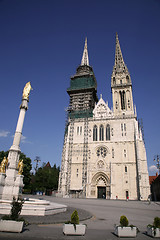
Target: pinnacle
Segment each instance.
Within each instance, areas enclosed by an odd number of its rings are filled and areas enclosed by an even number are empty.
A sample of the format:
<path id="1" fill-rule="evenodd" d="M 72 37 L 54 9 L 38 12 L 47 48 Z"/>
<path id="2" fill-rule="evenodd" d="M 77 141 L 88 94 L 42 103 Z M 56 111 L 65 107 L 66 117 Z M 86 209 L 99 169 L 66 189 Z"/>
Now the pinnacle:
<path id="1" fill-rule="evenodd" d="M 85 42 L 83 54 L 81 62 L 81 66 L 85 65 L 89 66 L 89 60 L 88 55 L 87 42 L 87 36 L 85 39 Z"/>
<path id="2" fill-rule="evenodd" d="M 116 45 L 115 58 L 115 62 L 114 66 L 113 71 L 118 72 L 126 72 L 126 69 L 128 72 L 128 70 L 124 62 L 121 49 L 120 47 L 119 38 L 118 40 L 118 35 L 116 32 Z"/>

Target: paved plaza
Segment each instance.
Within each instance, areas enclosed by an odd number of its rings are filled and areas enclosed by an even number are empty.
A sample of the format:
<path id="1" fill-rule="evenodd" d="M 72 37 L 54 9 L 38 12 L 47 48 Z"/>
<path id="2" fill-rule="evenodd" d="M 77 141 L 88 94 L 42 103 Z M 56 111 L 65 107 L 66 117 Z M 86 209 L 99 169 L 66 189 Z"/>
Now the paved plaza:
<path id="1" fill-rule="evenodd" d="M 53 218 L 50 216 L 42 218 L 43 217 L 26 217 L 31 224 L 25 228 L 23 232 L 18 234 L 16 233 L 6 233 L 0 232 L 0 239 L 8 240 L 13 239 L 24 239 L 22 240 L 31 239 L 29 240 L 36 239 L 55 239 L 59 240 L 63 239 L 67 240 L 82 239 L 91 240 L 102 239 L 106 240 L 119 239 L 113 234 L 114 224 L 119 224 L 119 219 L 121 215 L 126 215 L 129 221 L 129 224 L 135 225 L 139 228 L 140 232 L 136 238 L 137 240 L 142 239 L 152 239 L 145 234 L 146 228 L 148 224 L 153 222 L 153 218 L 156 216 L 160 216 L 160 203 L 151 202 L 150 205 L 148 202 L 130 201 L 111 200 L 91 199 L 81 199 L 59 198 L 44 196 L 41 198 L 58 203 L 66 204 L 70 208 L 66 214 L 62 213 L 53 216 Z M 87 219 L 80 221 L 87 224 L 86 236 L 64 236 L 62 230 L 63 222 L 70 218 L 70 215 L 73 209 L 78 209 L 80 217 L 80 219 Z"/>

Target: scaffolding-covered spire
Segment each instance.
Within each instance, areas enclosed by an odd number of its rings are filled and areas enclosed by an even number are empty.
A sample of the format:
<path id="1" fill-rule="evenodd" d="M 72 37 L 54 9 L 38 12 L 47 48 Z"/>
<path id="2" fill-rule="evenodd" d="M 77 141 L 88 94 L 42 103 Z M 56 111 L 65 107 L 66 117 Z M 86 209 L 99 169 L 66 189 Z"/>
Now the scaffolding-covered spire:
<path id="1" fill-rule="evenodd" d="M 85 65 L 89 66 L 89 60 L 88 55 L 87 42 L 87 36 L 85 39 L 85 44 L 82 58 L 81 62 L 81 66 Z"/>
<path id="2" fill-rule="evenodd" d="M 116 34 L 116 43 L 115 58 L 115 62 L 114 66 L 113 71 L 118 72 L 126 72 L 126 69 L 128 72 L 128 70 L 124 62 L 121 50 L 119 41 L 117 32 Z"/>

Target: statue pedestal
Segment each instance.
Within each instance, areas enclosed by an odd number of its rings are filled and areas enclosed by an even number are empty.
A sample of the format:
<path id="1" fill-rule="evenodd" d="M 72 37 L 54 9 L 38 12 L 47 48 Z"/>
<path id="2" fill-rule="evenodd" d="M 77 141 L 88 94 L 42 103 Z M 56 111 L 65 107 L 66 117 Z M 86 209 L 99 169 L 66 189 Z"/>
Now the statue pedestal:
<path id="1" fill-rule="evenodd" d="M 18 175 L 17 173 L 16 178 L 14 182 L 12 177 L 12 180 L 13 181 L 5 181 L 5 186 L 3 188 L 2 199 L 7 200 L 13 200 L 13 196 L 17 199 L 18 197 L 22 195 L 22 189 L 24 185 L 23 182 L 23 177 L 25 176 L 21 175 Z M 7 179 L 10 180 L 11 180 L 11 179 Z"/>
<path id="2" fill-rule="evenodd" d="M 2 197 L 3 189 L 5 184 L 5 180 L 6 174 L 4 173 L 0 173 L 0 200 Z"/>
<path id="3" fill-rule="evenodd" d="M 6 174 L 4 173 L 0 173 L 0 185 L 4 186 L 5 182 L 5 180 Z"/>
<path id="4" fill-rule="evenodd" d="M 13 195 L 17 197 L 15 198 L 17 198 L 21 196 L 22 196 L 22 191 L 24 184 L 23 185 L 23 180 L 24 176 L 23 175 L 19 175 L 17 174 L 15 182 L 13 191 Z"/>

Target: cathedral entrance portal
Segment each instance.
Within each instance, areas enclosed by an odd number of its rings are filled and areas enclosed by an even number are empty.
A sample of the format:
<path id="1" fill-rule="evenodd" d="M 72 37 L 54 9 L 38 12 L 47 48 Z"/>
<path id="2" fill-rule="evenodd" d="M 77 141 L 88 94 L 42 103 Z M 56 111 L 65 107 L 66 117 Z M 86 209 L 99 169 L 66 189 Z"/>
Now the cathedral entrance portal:
<path id="1" fill-rule="evenodd" d="M 98 185 L 97 190 L 98 196 L 96 197 L 106 199 L 106 187 L 99 187 Z"/>
<path id="2" fill-rule="evenodd" d="M 90 192 L 93 193 L 95 193 L 95 197 L 100 198 L 106 199 L 110 199 L 110 176 L 103 172 L 98 172 L 93 176 L 91 186 L 92 191 Z M 92 195 L 94 194 L 90 194 Z"/>

